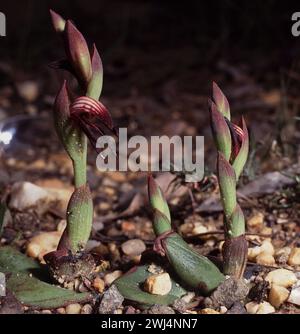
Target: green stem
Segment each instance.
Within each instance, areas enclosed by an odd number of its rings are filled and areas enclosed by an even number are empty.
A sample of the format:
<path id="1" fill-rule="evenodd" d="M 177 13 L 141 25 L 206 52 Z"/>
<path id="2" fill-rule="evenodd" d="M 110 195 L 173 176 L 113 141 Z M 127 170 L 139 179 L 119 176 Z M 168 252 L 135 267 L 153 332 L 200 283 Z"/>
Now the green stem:
<path id="1" fill-rule="evenodd" d="M 80 157 L 77 158 L 79 159 L 74 159 L 72 160 L 74 173 L 74 182 L 75 188 L 77 188 L 87 183 L 87 139 L 85 135 L 84 138 L 82 142 L 83 146 L 82 153 Z"/>

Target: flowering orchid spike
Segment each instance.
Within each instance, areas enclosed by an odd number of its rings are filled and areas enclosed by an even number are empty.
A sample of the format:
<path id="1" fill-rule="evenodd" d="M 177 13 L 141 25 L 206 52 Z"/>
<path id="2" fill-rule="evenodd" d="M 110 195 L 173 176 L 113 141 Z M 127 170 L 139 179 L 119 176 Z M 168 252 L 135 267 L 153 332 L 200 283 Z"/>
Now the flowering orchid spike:
<path id="1" fill-rule="evenodd" d="M 92 76 L 92 67 L 90 55 L 88 47 L 85 39 L 78 29 L 74 25 L 70 20 L 67 20 L 65 29 L 64 33 L 65 35 L 65 39 L 64 37 L 66 52 L 69 60 L 76 74 L 79 81 L 85 86 L 87 86 Z"/>
<path id="2" fill-rule="evenodd" d="M 216 83 L 213 83 L 213 98 L 214 102 L 211 103 L 211 125 L 218 152 L 217 163 L 217 172 L 222 203 L 224 211 L 224 224 L 225 242 L 223 247 L 224 273 L 230 275 L 238 277 L 242 277 L 247 259 L 247 242 L 245 238 L 245 221 L 243 213 L 237 201 L 236 185 L 246 162 L 249 150 L 249 141 L 247 128 L 243 117 L 241 127 L 230 121 L 230 111 L 229 104 L 225 96 Z"/>

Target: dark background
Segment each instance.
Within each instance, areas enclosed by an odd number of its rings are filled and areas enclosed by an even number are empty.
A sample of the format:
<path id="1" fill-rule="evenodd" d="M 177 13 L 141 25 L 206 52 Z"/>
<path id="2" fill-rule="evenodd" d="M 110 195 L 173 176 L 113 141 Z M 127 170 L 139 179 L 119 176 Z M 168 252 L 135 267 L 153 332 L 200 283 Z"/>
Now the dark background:
<path id="1" fill-rule="evenodd" d="M 211 95 L 211 83 L 214 79 L 224 91 L 229 99 L 234 116 L 245 115 L 257 148 L 263 147 L 262 155 L 267 160 L 266 168 L 282 168 L 273 164 L 274 159 L 268 153 L 275 140 L 281 146 L 280 155 L 297 158 L 299 139 L 298 122 L 295 117 L 299 115 L 300 93 L 300 39 L 291 35 L 292 13 L 300 10 L 300 3 L 296 1 L 235 1 L 231 0 L 215 1 L 199 1 L 85 0 L 59 1 L 23 0 L 1 0 L 0 10 L 7 16 L 7 37 L 0 38 L 0 96 L 7 86 L 13 91 L 9 96 L 11 105 L 4 108 L 8 116 L 27 112 L 27 102 L 18 97 L 16 85 L 25 80 L 33 80 L 39 84 L 40 98 L 34 102 L 38 112 L 50 113 L 53 100 L 62 81 L 62 74 L 46 66 L 51 62 L 65 57 L 61 41 L 52 28 L 49 16 L 49 8 L 53 9 L 66 18 L 72 19 L 91 45 L 94 41 L 100 52 L 104 66 L 104 87 L 101 99 L 109 108 L 117 125 L 129 127 L 129 134 L 203 134 L 209 149 L 210 137 L 208 122 L 207 98 Z"/>
<path id="2" fill-rule="evenodd" d="M 231 0 L 215 1 L 188 1 L 96 0 L 45 1 L 37 0 L 11 1 L 1 0 L 0 10 L 7 15 L 7 37 L 0 40 L 1 52 L 1 60 L 8 60 L 24 70 L 42 71 L 46 63 L 62 56 L 62 50 L 57 37 L 52 30 L 47 9 L 52 8 L 67 18 L 71 18 L 90 41 L 95 41 L 101 53 L 106 70 L 107 89 L 116 81 L 126 80 L 134 74 L 122 87 L 122 92 L 109 89 L 109 93 L 125 94 L 131 83 L 139 89 L 155 89 L 157 84 L 171 76 L 180 77 L 183 70 L 193 70 L 201 78 L 201 72 L 207 70 L 214 71 L 219 60 L 224 60 L 230 64 L 245 63 L 262 80 L 267 80 L 264 70 L 277 71 L 292 64 L 299 56 L 299 40 L 291 35 L 291 15 L 300 8 L 296 1 L 235 1 Z M 188 78 L 181 85 L 190 85 Z M 197 82 L 191 84 L 197 89 Z M 151 79 L 149 84 L 145 78 Z"/>

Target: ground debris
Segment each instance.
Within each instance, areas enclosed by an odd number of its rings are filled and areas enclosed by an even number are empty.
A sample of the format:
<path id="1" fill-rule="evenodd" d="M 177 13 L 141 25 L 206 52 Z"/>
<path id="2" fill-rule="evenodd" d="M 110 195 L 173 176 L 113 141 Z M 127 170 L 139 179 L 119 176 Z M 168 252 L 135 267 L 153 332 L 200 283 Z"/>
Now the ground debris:
<path id="1" fill-rule="evenodd" d="M 124 298 L 119 292 L 116 286 L 114 285 L 113 285 L 104 293 L 100 303 L 99 308 L 98 310 L 99 314 L 111 314 L 121 306 L 124 300 Z"/>
<path id="2" fill-rule="evenodd" d="M 210 297 L 206 298 L 204 302 L 206 307 L 216 308 L 220 306 L 224 306 L 229 309 L 235 302 L 242 301 L 245 299 L 249 292 L 249 287 L 243 279 L 236 279 L 230 277 L 223 282 L 212 294 Z"/>

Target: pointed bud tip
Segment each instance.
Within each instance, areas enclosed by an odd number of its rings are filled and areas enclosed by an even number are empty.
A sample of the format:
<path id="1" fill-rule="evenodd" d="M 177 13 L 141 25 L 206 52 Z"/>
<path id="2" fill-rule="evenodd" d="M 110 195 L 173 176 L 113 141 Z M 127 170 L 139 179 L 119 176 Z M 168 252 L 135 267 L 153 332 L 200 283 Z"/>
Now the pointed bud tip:
<path id="1" fill-rule="evenodd" d="M 56 32 L 60 33 L 64 31 L 66 23 L 62 16 L 61 16 L 53 10 L 51 9 L 49 10 L 53 26 Z"/>
<path id="2" fill-rule="evenodd" d="M 216 82 L 213 81 L 212 87 L 213 93 L 213 101 L 214 101 L 216 105 L 218 110 L 227 118 L 230 120 L 230 110 L 228 101 L 225 95 Z"/>

